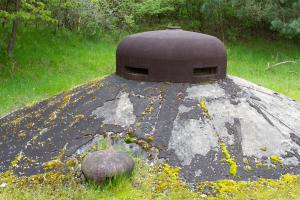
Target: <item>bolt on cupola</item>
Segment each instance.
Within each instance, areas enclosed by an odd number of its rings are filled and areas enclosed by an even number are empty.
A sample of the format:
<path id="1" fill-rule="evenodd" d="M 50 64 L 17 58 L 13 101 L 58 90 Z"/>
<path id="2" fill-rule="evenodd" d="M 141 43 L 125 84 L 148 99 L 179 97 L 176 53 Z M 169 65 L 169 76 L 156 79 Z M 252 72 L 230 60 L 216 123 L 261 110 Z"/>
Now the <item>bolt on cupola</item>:
<path id="1" fill-rule="evenodd" d="M 171 27 L 166 30 L 154 31 L 140 33 L 128 36 L 120 43 L 117 49 L 116 58 L 117 68 L 116 73 L 120 76 L 129 79 L 145 81 L 151 81 L 162 82 L 166 81 L 171 82 L 182 82 L 197 83 L 205 81 L 209 81 L 223 79 L 226 77 L 226 70 L 227 64 L 226 51 L 223 43 L 215 37 L 200 33 L 185 31 L 177 27 Z"/>

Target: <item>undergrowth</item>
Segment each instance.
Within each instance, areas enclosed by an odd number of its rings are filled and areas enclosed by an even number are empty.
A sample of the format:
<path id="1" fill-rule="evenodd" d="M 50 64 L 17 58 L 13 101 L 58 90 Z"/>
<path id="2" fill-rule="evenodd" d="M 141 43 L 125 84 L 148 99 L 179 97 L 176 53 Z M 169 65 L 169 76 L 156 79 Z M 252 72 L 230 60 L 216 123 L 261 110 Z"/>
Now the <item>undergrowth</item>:
<path id="1" fill-rule="evenodd" d="M 111 35 L 116 35 L 113 33 L 107 33 L 97 38 L 88 39 L 76 34 L 60 30 L 54 35 L 53 30 L 35 29 L 30 30 L 20 26 L 18 36 L 17 45 L 15 50 L 14 59 L 10 60 L 5 57 L 3 53 L 0 53 L 0 114 L 3 114 L 11 110 L 41 99 L 46 98 L 92 79 L 113 73 L 115 70 L 115 52 L 117 44 L 117 39 L 112 39 Z M 228 55 L 228 70 L 229 74 L 241 77 L 269 88 L 300 101 L 300 64 L 287 64 L 276 66 L 267 71 L 268 63 L 270 66 L 276 63 L 289 60 L 300 60 L 300 47 L 298 43 L 281 39 L 273 40 L 266 38 L 249 38 L 241 41 L 231 42 L 225 42 Z M 0 28 L 0 36 L 5 31 Z"/>
<path id="2" fill-rule="evenodd" d="M 258 181 L 248 182 L 243 181 L 223 180 L 212 182 L 201 182 L 193 186 L 185 183 L 180 177 L 180 168 L 176 167 L 172 167 L 166 164 L 158 164 L 150 166 L 140 158 L 135 156 L 134 158 L 135 164 L 134 170 L 131 176 L 118 176 L 105 182 L 104 184 L 100 186 L 92 182 L 79 178 L 79 170 L 78 166 L 69 167 L 67 171 L 58 169 L 42 174 L 35 175 L 27 177 L 18 177 L 14 175 L 10 171 L 0 174 L 0 199 L 11 200 L 20 199 L 20 200 L 43 199 L 82 199 L 86 200 L 107 199 L 144 199 L 146 200 L 157 199 L 238 199 L 297 199 L 300 195 L 300 176 L 291 175 L 289 174 L 285 175 L 279 180 L 258 179 Z M 122 146 L 112 145 L 110 140 L 101 138 L 98 143 L 93 144 L 87 152 L 108 149 L 117 149 L 121 151 L 127 151 L 130 155 L 134 155 Z M 12 166 L 18 161 L 13 161 Z M 69 163 L 66 160 L 64 164 Z"/>

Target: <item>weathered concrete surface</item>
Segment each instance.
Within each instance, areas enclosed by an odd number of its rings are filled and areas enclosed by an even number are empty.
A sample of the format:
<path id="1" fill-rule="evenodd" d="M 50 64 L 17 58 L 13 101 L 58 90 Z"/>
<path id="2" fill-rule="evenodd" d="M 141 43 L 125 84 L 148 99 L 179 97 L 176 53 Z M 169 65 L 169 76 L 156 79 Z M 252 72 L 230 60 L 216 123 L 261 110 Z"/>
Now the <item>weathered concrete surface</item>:
<path id="1" fill-rule="evenodd" d="M 95 136 L 103 135 L 112 137 L 115 142 L 125 141 L 133 147 L 137 144 L 143 148 L 149 155 L 150 160 L 157 156 L 170 164 L 181 167 L 182 176 L 189 182 L 232 178 L 238 180 L 255 179 L 259 177 L 276 178 L 285 173 L 300 173 L 300 103 L 269 90 L 235 77 L 230 77 L 226 80 L 216 83 L 199 85 L 141 82 L 126 80 L 113 75 L 103 80 L 95 81 L 10 114 L 0 119 L 0 168 L 2 172 L 8 170 L 11 162 L 21 153 L 22 157 L 18 166 L 14 167 L 15 172 L 21 174 L 32 174 L 46 171 L 40 166 L 45 162 L 53 159 L 59 154 L 61 149 L 66 145 L 66 152 L 65 157 L 70 157 L 80 148 L 92 141 Z"/>

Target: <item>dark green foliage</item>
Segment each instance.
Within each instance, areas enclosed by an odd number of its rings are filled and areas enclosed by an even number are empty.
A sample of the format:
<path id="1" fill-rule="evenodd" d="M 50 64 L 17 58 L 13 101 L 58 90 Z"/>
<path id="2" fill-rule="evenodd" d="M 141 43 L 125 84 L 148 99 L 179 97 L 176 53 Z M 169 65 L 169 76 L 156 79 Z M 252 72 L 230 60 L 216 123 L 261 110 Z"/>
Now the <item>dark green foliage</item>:
<path id="1" fill-rule="evenodd" d="M 300 33 L 300 1 L 298 0 L 278 0 L 273 2 L 273 7 L 270 8 L 269 12 L 271 13 L 269 17 L 269 21 L 271 22 L 272 28 L 273 29 L 277 31 L 281 34 L 289 38 L 298 37 L 299 37 Z"/>
<path id="2" fill-rule="evenodd" d="M 126 32 L 134 32 L 152 27 L 162 28 L 168 25 L 180 25 L 185 29 L 204 32 L 219 36 L 223 41 L 225 38 L 234 39 L 246 33 L 252 33 L 258 30 L 268 30 L 279 34 L 284 37 L 298 39 L 300 36 L 300 0 L 123 0 L 121 1 L 113 0 L 8 0 L 0 0 L 0 20 L 1 26 L 15 26 L 10 32 L 17 32 L 16 26 L 20 23 L 28 25 L 34 25 L 37 29 L 41 24 L 54 27 L 54 32 L 60 28 L 64 28 L 81 33 L 87 36 L 95 36 L 102 32 L 109 32 L 119 30 Z M 15 40 L 14 34 L 9 34 L 4 38 L 0 36 L 1 41 L 11 42 Z M 15 6 L 17 2 L 20 4 L 19 9 Z"/>

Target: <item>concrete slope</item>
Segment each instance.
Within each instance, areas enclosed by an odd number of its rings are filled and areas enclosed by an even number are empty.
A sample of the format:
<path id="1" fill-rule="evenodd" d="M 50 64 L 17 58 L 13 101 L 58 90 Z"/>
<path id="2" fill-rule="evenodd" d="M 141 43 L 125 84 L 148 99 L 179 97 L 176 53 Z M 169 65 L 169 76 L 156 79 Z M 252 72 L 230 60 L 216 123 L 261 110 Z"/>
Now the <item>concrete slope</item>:
<path id="1" fill-rule="evenodd" d="M 149 159 L 161 159 L 172 165 L 181 167 L 181 175 L 189 182 L 224 179 L 251 180 L 261 177 L 268 178 L 277 178 L 286 173 L 300 173 L 300 103 L 272 91 L 235 77 L 230 77 L 226 80 L 215 83 L 201 84 L 159 83 L 129 81 L 113 75 L 102 80 L 98 80 L 63 93 L 29 107 L 18 110 L 0 119 L 0 171 L 4 172 L 10 168 L 14 160 L 19 159 L 19 164 L 14 166 L 15 173 L 28 175 L 45 172 L 41 164 L 56 158 L 64 147 L 66 148 L 64 159 L 72 156 L 99 135 L 112 137 L 114 142 L 126 141 L 130 147 L 141 146 L 139 152 L 149 155 Z"/>

